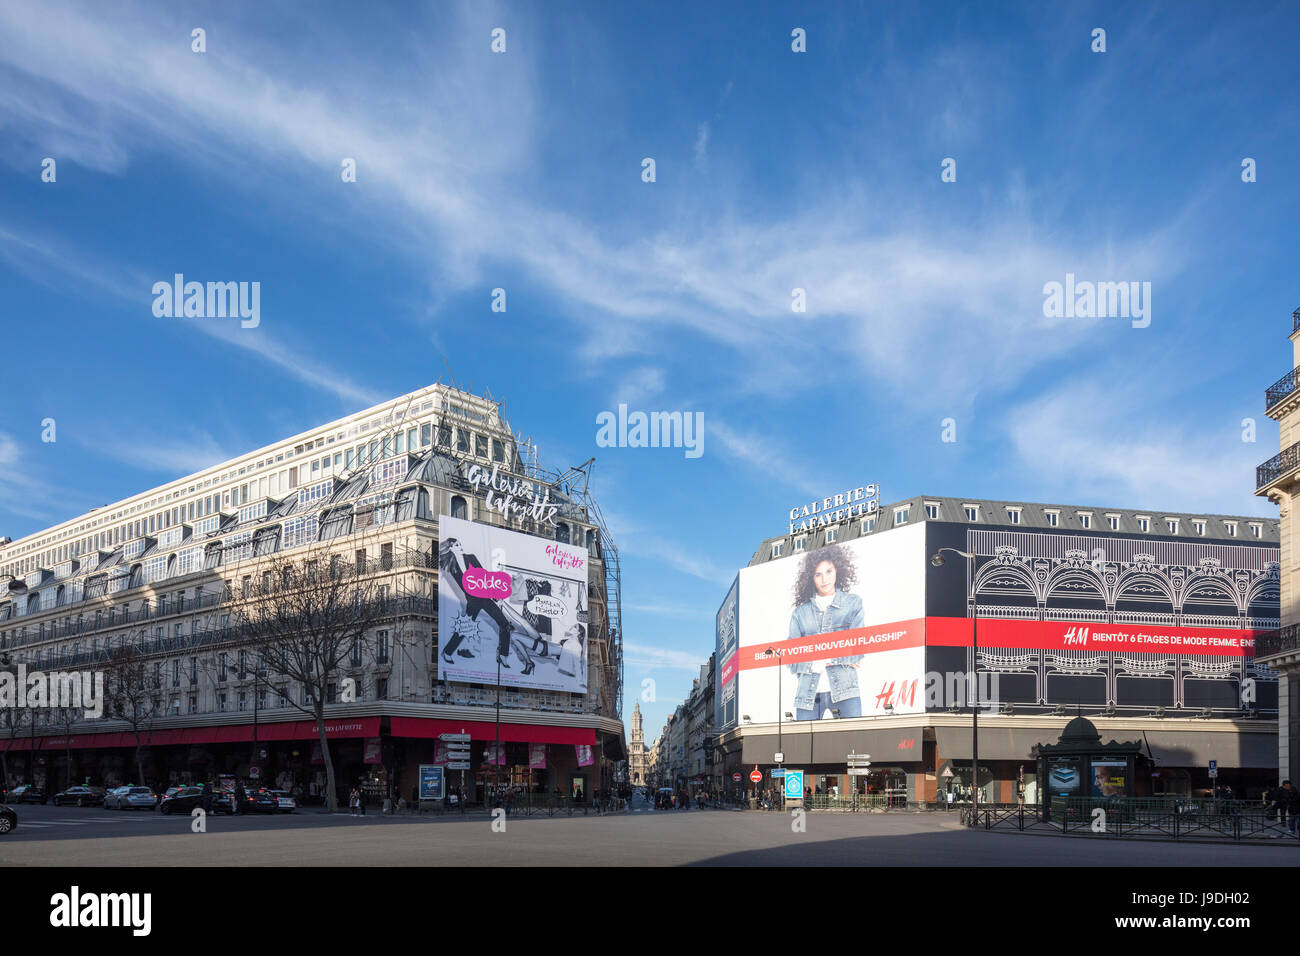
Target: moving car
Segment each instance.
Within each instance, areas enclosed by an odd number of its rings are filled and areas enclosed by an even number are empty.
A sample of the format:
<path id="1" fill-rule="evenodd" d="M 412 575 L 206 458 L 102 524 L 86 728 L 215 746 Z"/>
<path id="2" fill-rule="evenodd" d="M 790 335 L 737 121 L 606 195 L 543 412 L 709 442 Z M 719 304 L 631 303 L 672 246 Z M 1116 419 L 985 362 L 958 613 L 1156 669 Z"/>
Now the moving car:
<path id="1" fill-rule="evenodd" d="M 290 813 L 295 811 L 297 804 L 288 791 L 282 790 L 270 790 L 269 793 L 277 799 L 277 812 L 283 812 Z"/>
<path id="2" fill-rule="evenodd" d="M 278 802 L 275 796 L 265 789 L 246 789 L 244 793 L 244 798 L 239 807 L 239 813 L 275 813 L 278 808 Z M 228 791 L 218 791 L 214 793 L 213 813 L 231 813 L 235 793 Z"/>
<path id="3" fill-rule="evenodd" d="M 39 787 L 24 784 L 14 788 L 8 796 L 8 801 L 15 804 L 30 803 L 39 803 L 44 804 L 47 800 L 45 792 Z"/>
<path id="4" fill-rule="evenodd" d="M 17 813 L 13 809 L 6 805 L 0 803 L 0 835 L 4 835 L 10 833 L 17 825 Z"/>
<path id="5" fill-rule="evenodd" d="M 54 795 L 53 800 L 55 806 L 61 806 L 65 804 L 74 804 L 79 807 L 98 805 L 102 804 L 105 796 L 104 791 L 86 786 L 74 786 Z"/>
<path id="6" fill-rule="evenodd" d="M 201 806 L 202 800 L 202 788 L 197 786 L 170 788 L 162 798 L 158 806 L 159 812 L 166 814 L 181 813 L 190 814 L 194 808 Z"/>
<path id="7" fill-rule="evenodd" d="M 103 805 L 105 809 L 143 809 L 154 810 L 157 805 L 157 797 L 148 787 L 134 786 L 123 786 L 115 789 L 106 794 Z"/>

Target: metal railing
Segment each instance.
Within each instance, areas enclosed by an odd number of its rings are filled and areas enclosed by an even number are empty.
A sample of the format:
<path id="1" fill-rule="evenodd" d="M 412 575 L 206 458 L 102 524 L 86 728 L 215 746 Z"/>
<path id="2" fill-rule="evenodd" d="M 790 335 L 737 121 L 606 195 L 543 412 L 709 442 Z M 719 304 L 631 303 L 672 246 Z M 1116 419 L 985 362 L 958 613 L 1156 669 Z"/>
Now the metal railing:
<path id="1" fill-rule="evenodd" d="M 1300 442 L 1292 445 L 1256 468 L 1256 486 L 1257 492 L 1264 489 L 1282 476 L 1300 468 Z"/>
<path id="2" fill-rule="evenodd" d="M 1266 390 L 1266 399 L 1265 408 L 1266 412 L 1295 392 L 1300 386 L 1300 366 L 1285 375 Z"/>
<path id="3" fill-rule="evenodd" d="M 1046 806 L 1005 804 L 981 805 L 976 815 L 977 826 L 987 830 L 1046 831 L 1067 835 L 1116 839 L 1130 838 L 1228 842 L 1262 842 L 1275 840 L 1300 846 L 1300 834 L 1289 825 L 1295 821 L 1257 804 L 1222 798 L 1166 795 L 1149 797 L 1051 797 Z M 970 810 L 962 813 L 963 822 L 969 822 Z"/>
<path id="4" fill-rule="evenodd" d="M 1300 649 L 1300 625 L 1290 624 L 1262 635 L 1257 636 L 1255 642 L 1255 654 L 1256 658 Z"/>
<path id="5" fill-rule="evenodd" d="M 1293 313 L 1293 333 L 1300 330 L 1300 308 L 1297 308 Z"/>

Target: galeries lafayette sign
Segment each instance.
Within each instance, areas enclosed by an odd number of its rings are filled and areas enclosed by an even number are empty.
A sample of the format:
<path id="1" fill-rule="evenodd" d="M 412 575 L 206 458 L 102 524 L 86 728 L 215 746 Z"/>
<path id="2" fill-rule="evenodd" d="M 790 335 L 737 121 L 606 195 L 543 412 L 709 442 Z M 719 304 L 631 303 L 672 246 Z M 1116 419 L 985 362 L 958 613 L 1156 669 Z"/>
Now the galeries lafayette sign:
<path id="1" fill-rule="evenodd" d="M 879 484 L 869 484 L 791 509 L 789 513 L 790 534 L 838 523 L 848 519 L 877 512 L 879 508 Z"/>

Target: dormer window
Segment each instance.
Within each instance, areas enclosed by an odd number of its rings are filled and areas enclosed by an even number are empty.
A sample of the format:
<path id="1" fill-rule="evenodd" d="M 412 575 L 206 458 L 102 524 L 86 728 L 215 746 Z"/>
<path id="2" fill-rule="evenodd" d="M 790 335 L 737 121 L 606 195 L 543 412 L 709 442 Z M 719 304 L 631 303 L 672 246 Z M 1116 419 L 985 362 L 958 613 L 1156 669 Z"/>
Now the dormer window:
<path id="1" fill-rule="evenodd" d="M 806 538 L 800 537 L 794 543 L 794 548 L 795 552 L 803 552 L 806 547 Z"/>
<path id="2" fill-rule="evenodd" d="M 773 543 L 771 550 L 771 558 L 778 558 L 782 556 L 784 551 L 784 541 L 782 541 Z"/>
<path id="3" fill-rule="evenodd" d="M 1175 518 L 1166 518 L 1166 524 L 1170 534 L 1178 534 L 1178 529 L 1179 521 Z"/>
<path id="4" fill-rule="evenodd" d="M 1049 527 L 1058 527 L 1060 514 L 1059 511 L 1053 510 L 1044 510 L 1044 516 Z"/>
<path id="5" fill-rule="evenodd" d="M 1261 538 L 1262 534 L 1262 524 L 1257 522 L 1251 522 L 1250 525 L 1252 536 L 1256 538 Z"/>
<path id="6" fill-rule="evenodd" d="M 876 517 L 874 514 L 864 518 L 861 523 L 861 534 L 868 534 L 874 532 L 876 525 Z"/>
<path id="7" fill-rule="evenodd" d="M 835 543 L 838 538 L 838 528 L 828 528 L 826 535 L 826 543 L 828 544 Z"/>
<path id="8" fill-rule="evenodd" d="M 1017 525 L 1021 523 L 1021 515 L 1022 509 L 1018 507 L 1008 507 L 1007 510 L 1009 522 L 1014 525 Z"/>
<path id="9" fill-rule="evenodd" d="M 927 519 L 936 520 L 939 518 L 940 510 L 940 506 L 938 502 L 925 502 L 925 510 Z"/>
<path id="10" fill-rule="evenodd" d="M 1107 514 L 1106 518 L 1109 529 L 1116 532 L 1119 528 L 1120 515 L 1115 514 Z"/>
<path id="11" fill-rule="evenodd" d="M 1147 516 L 1138 516 L 1136 518 L 1140 531 L 1146 533 L 1150 531 L 1150 518 Z"/>
<path id="12" fill-rule="evenodd" d="M 1092 514 L 1089 512 L 1078 512 L 1077 515 L 1082 529 L 1091 529 L 1091 522 Z"/>
<path id="13" fill-rule="evenodd" d="M 976 504 L 964 504 L 963 509 L 965 516 L 968 521 L 975 522 L 979 520 L 979 506 Z"/>
<path id="14" fill-rule="evenodd" d="M 905 524 L 909 521 L 910 506 L 904 506 L 895 509 L 894 516 L 894 525 L 900 525 Z"/>
<path id="15" fill-rule="evenodd" d="M 1224 524 L 1227 535 L 1234 538 L 1237 534 L 1237 522 L 1233 521 L 1225 521 Z"/>
<path id="16" fill-rule="evenodd" d="M 1199 536 L 1204 536 L 1206 529 L 1206 521 L 1197 519 L 1192 521 L 1195 533 Z"/>

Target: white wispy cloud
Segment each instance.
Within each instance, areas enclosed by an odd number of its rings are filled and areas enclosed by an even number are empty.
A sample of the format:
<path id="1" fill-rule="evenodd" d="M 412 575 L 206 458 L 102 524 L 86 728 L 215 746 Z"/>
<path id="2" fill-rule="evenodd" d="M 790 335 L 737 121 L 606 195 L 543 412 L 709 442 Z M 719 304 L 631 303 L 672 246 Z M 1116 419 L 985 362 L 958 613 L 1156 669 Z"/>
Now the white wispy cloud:
<path id="1" fill-rule="evenodd" d="M 193 473 L 234 457 L 238 453 L 223 447 L 211 434 L 196 430 L 183 437 L 169 436 L 161 439 L 158 435 L 135 435 L 124 433 L 119 425 L 109 429 L 84 429 L 77 443 L 104 456 L 138 468 L 159 472 L 176 477 Z M 107 436 L 102 441 L 99 435 Z"/>
<path id="2" fill-rule="evenodd" d="M 1266 457 L 1262 442 L 1242 442 L 1238 421 L 1228 419 L 1220 422 L 1157 420 L 1137 412 L 1152 398 L 1144 389 L 1086 384 L 1058 387 L 1010 411 L 1008 433 L 1018 460 L 1016 469 L 1032 483 L 1052 488 L 1057 497 L 1072 495 L 1079 504 L 1164 508 L 1171 511 L 1220 513 L 1233 511 L 1276 517 L 1276 506 L 1253 496 L 1256 465 Z"/>
<path id="3" fill-rule="evenodd" d="M 698 673 L 700 666 L 707 663 L 708 651 L 702 657 L 696 653 L 665 647 L 634 643 L 623 643 L 625 665 L 632 665 L 655 669 L 683 670 Z"/>

